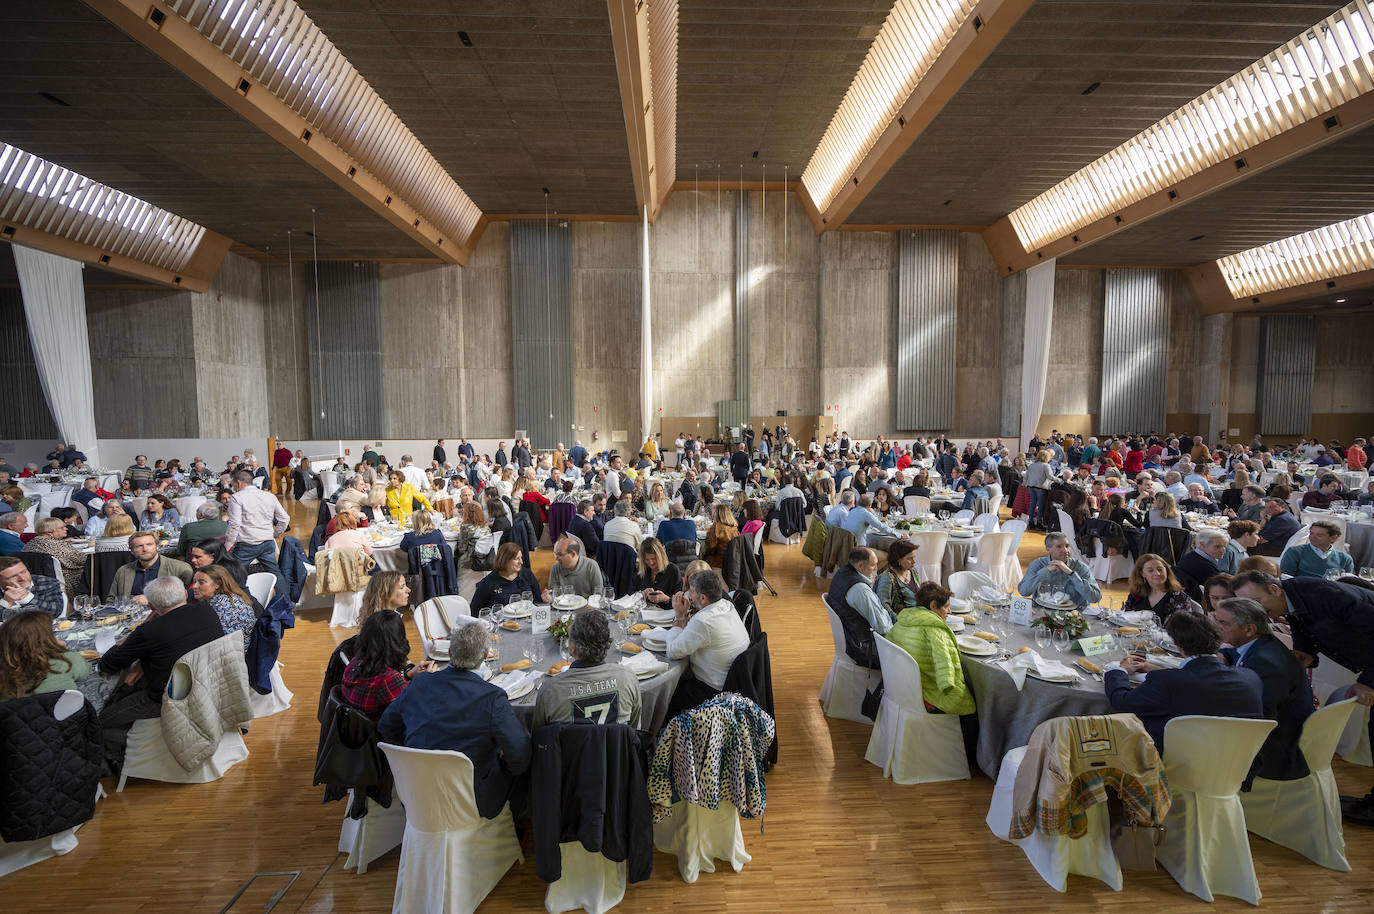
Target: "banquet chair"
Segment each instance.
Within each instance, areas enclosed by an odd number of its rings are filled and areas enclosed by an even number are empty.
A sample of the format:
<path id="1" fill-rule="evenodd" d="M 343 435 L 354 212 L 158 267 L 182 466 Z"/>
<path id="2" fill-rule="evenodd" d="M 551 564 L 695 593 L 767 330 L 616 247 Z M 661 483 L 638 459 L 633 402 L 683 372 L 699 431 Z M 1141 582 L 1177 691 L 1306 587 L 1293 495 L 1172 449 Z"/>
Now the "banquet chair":
<path id="1" fill-rule="evenodd" d="M 261 607 L 266 607 L 270 601 L 276 584 L 276 576 L 268 572 L 259 572 L 247 576 L 247 584 L 250 595 Z"/>
<path id="2" fill-rule="evenodd" d="M 1003 588 L 998 587 L 992 576 L 979 571 L 968 570 L 952 573 L 949 578 L 948 586 L 954 597 L 965 600 L 969 599 L 977 590 L 983 587 L 989 587 L 1000 592 Z"/>
<path id="3" fill-rule="evenodd" d="M 874 635 L 882 671 L 884 691 L 865 756 L 866 760 L 882 769 L 885 776 L 902 785 L 970 778 L 958 715 L 932 714 L 926 710 L 922 695 L 919 666 L 910 654 L 884 637 Z"/>
<path id="4" fill-rule="evenodd" d="M 494 818 L 486 819 L 478 812 L 474 790 L 472 761 L 457 751 L 414 749 L 382 742 L 378 745 L 387 758 L 394 778 L 395 792 L 405 807 L 406 821 L 392 910 L 396 914 L 472 914 L 510 868 L 524 859 L 515 831 L 509 804 Z"/>
<path id="5" fill-rule="evenodd" d="M 1164 760 L 1173 802 L 1165 823 L 1165 836 L 1156 849 L 1156 859 L 1185 890 L 1211 903 L 1215 894 L 1228 895 L 1257 905 L 1261 896 L 1248 841 L 1244 813 L 1237 793 L 1268 733 L 1278 725 L 1274 721 L 1190 715 L 1172 719 L 1166 724 Z"/>
<path id="6" fill-rule="evenodd" d="M 1346 699 L 1317 710 L 1305 721 L 1299 740 L 1299 748 L 1311 772 L 1298 780 L 1279 781 L 1255 777 L 1249 790 L 1239 795 L 1247 830 L 1299 853 L 1321 866 L 1342 872 L 1352 870 L 1345 853 L 1339 794 L 1331 768 L 1331 758 L 1356 705 L 1355 699 Z"/>
<path id="7" fill-rule="evenodd" d="M 468 601 L 461 596 L 451 595 L 429 599 L 414 607 L 413 616 L 426 659 L 447 659 L 447 650 L 435 648 L 437 642 L 447 642 L 456 626 L 471 620 L 472 614 Z"/>
<path id="8" fill-rule="evenodd" d="M 973 562 L 968 566 L 969 570 L 981 573 L 992 579 L 996 584 L 996 589 L 1002 590 L 1016 585 L 1018 579 L 1008 577 L 1006 560 L 1015 537 L 1012 533 L 996 532 L 984 534 L 977 546 L 977 555 Z"/>
<path id="9" fill-rule="evenodd" d="M 992 495 L 989 501 L 988 513 L 994 517 L 1000 519 L 1000 510 L 1005 498 L 1003 494 Z"/>
<path id="10" fill-rule="evenodd" d="M 548 507 L 548 533 L 550 541 L 554 542 L 565 533 L 570 522 L 575 513 L 575 505 L 569 502 L 556 502 Z"/>
<path id="11" fill-rule="evenodd" d="M 249 751 L 238 727 L 252 719 L 246 666 L 240 663 L 241 675 L 236 682 L 227 683 L 213 693 L 218 719 L 226 722 L 213 751 L 206 759 L 190 769 L 184 768 L 172 754 L 163 736 L 164 717 L 137 720 L 128 732 L 125 760 L 115 793 L 122 792 L 129 778 L 188 784 L 207 783 L 222 778 L 225 772 L 248 757 Z M 167 711 L 169 702 L 187 702 L 196 690 L 191 671 L 192 655 L 224 647 L 225 642 L 242 645 L 242 636 L 237 630 L 218 640 L 202 646 L 182 657 L 174 667 L 162 699 L 163 713 Z"/>
<path id="12" fill-rule="evenodd" d="M 393 797 L 390 807 L 384 806 L 370 798 L 364 798 L 365 812 L 362 817 L 355 819 L 345 814 L 341 828 L 337 852 L 348 855 L 343 866 L 344 870 L 354 869 L 357 875 L 366 874 L 369 864 L 402 845 L 406 824 L 406 811 L 402 802 Z M 355 788 L 350 788 L 348 792 L 348 806 L 352 806 L 355 801 Z"/>
<path id="13" fill-rule="evenodd" d="M 999 522 L 996 514 L 989 512 L 974 517 L 972 522 L 981 527 L 987 533 L 996 533 L 999 529 Z"/>
<path id="14" fill-rule="evenodd" d="M 940 582 L 942 577 L 942 567 L 948 534 L 942 531 L 926 531 L 909 534 L 908 539 L 916 546 L 915 571 L 922 582 Z"/>
<path id="15" fill-rule="evenodd" d="M 1001 525 L 1001 532 L 1014 533 L 1014 540 L 1009 550 L 1006 562 L 1007 566 L 1007 574 L 1009 578 L 1018 581 L 1024 575 L 1019 559 L 1019 547 L 1027 527 L 1027 522 L 1022 519 L 1010 519 Z"/>
<path id="16" fill-rule="evenodd" d="M 821 688 L 819 698 L 826 716 L 871 725 L 874 721 L 863 714 L 862 705 L 874 672 L 855 663 L 846 653 L 843 627 L 838 616 L 832 608 L 827 595 L 823 593 L 822 600 L 825 606 L 834 644 L 834 658 Z"/>
<path id="17" fill-rule="evenodd" d="M 969 523 L 973 522 L 975 516 L 973 511 L 969 509 L 963 509 L 954 513 L 951 517 L 952 521 Z"/>
<path id="18" fill-rule="evenodd" d="M 358 549 L 336 549 L 332 550 L 320 550 L 316 555 L 317 572 L 314 577 L 317 595 L 333 595 L 333 610 L 329 626 L 353 627 L 358 626 L 363 594 L 368 580 L 367 576 L 376 565 L 375 560 Z M 362 573 L 356 576 L 355 583 L 360 580 L 362 585 L 356 590 L 337 590 L 327 583 L 331 571 L 330 566 L 337 562 L 357 562 Z"/>
<path id="19" fill-rule="evenodd" d="M 1089 560 L 1082 553 L 1078 546 L 1076 529 L 1072 519 L 1062 508 L 1056 506 L 1055 510 L 1058 516 L 1059 530 L 1067 536 L 1071 552 L 1071 557 L 1079 560 L 1087 564 Z"/>
<path id="20" fill-rule="evenodd" d="M 930 513 L 930 509 L 931 503 L 929 498 L 924 496 L 906 496 L 903 498 L 904 512 L 907 517 Z"/>
<path id="21" fill-rule="evenodd" d="M 6 747 L 6 763 L 0 766 L 0 805 L 18 815 L 21 805 L 42 804 L 49 827 L 58 829 L 48 834 L 13 833 L 9 814 L 0 815 L 0 831 L 8 832 L 14 840 L 0 839 L 0 877 L 56 856 L 64 855 L 77 848 L 76 830 L 93 816 L 95 803 L 105 795 L 99 781 L 104 758 L 94 709 L 78 690 L 68 690 L 58 693 L 39 694 L 0 703 L 0 743 Z M 75 805 L 77 795 L 92 795 L 89 808 Z"/>
<path id="22" fill-rule="evenodd" d="M 1374 766 L 1369 736 L 1370 707 L 1361 705 L 1356 707 L 1348 719 L 1335 750 L 1347 762 L 1368 767 Z M 1328 698 L 1328 704 L 1344 699 L 1348 694 L 1348 687 L 1344 687 Z M 1330 662 L 1323 656 L 1318 669 Z"/>

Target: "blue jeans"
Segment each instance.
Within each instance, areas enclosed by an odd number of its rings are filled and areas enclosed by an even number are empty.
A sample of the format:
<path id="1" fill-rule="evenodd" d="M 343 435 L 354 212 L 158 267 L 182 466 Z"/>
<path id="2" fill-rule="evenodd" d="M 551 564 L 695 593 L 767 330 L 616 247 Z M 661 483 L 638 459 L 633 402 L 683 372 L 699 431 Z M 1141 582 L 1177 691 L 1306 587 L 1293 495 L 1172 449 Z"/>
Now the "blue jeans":
<path id="1" fill-rule="evenodd" d="M 278 565 L 276 543 L 270 540 L 260 543 L 237 543 L 231 551 L 232 556 L 248 570 L 250 565 L 255 561 L 259 562 L 265 569 L 276 577 L 276 593 L 290 595 L 283 575 Z"/>
<path id="2" fill-rule="evenodd" d="M 1044 525 L 1049 490 L 1032 486 L 1030 490 L 1030 525 Z"/>

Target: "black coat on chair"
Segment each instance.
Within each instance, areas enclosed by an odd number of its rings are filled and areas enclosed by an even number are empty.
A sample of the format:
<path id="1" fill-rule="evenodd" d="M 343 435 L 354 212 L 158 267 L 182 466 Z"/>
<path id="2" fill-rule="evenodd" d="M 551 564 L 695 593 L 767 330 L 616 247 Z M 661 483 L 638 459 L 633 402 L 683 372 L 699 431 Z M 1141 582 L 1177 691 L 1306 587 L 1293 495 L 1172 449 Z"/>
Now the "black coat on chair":
<path id="1" fill-rule="evenodd" d="M 734 659 L 728 671 L 724 686 L 724 692 L 736 692 L 751 700 L 770 715 L 774 715 L 773 687 L 771 677 L 771 663 L 766 633 L 760 631 L 756 638 L 751 639 L 751 645 Z M 776 736 L 765 757 L 768 765 L 776 764 L 779 755 Z"/>

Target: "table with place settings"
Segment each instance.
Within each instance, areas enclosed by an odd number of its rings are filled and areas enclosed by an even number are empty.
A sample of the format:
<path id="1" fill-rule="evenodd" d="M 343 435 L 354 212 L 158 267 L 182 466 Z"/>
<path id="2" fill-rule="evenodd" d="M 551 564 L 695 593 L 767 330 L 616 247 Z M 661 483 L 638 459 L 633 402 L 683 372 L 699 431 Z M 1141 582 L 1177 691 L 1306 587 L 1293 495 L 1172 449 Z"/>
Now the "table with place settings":
<path id="1" fill-rule="evenodd" d="M 904 538 L 910 538 L 910 534 L 924 532 L 943 532 L 948 534 L 941 563 L 941 584 L 947 584 L 951 573 L 967 570 L 975 555 L 977 547 L 986 532 L 979 528 L 953 525 L 930 514 L 922 516 L 920 525 L 896 528 Z M 869 546 L 883 553 L 897 538 L 870 532 Z M 883 520 L 890 526 L 913 519 L 894 513 Z"/>
<path id="2" fill-rule="evenodd" d="M 71 651 L 103 654 L 111 646 L 125 637 L 149 616 L 149 607 L 127 601 L 120 601 L 100 606 L 83 607 L 76 617 L 54 622 L 54 635 Z M 99 712 L 118 683 L 119 676 L 96 673 L 78 683 L 79 690 Z M 90 659 L 92 666 L 96 665 L 97 659 Z"/>

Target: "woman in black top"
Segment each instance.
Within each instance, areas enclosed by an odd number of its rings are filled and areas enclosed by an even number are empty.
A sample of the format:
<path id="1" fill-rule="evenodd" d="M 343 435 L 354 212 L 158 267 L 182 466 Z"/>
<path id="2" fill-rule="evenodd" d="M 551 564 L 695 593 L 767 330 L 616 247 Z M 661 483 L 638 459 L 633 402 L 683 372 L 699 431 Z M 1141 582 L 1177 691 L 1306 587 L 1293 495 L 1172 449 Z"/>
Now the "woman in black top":
<path id="1" fill-rule="evenodd" d="M 647 537 L 642 540 L 639 552 L 638 572 L 639 576 L 636 588 L 642 591 L 647 603 L 655 605 L 670 606 L 673 595 L 681 590 L 681 576 L 678 567 L 667 559 L 666 553 L 660 541 L 654 537 Z"/>
<path id="2" fill-rule="evenodd" d="M 538 583 L 530 570 L 523 565 L 523 557 L 519 545 L 513 542 L 504 542 L 497 550 L 495 569 L 477 584 L 470 605 L 474 614 L 490 606 L 503 606 L 516 599 L 524 592 L 528 592 L 536 598 L 541 591 Z"/>

